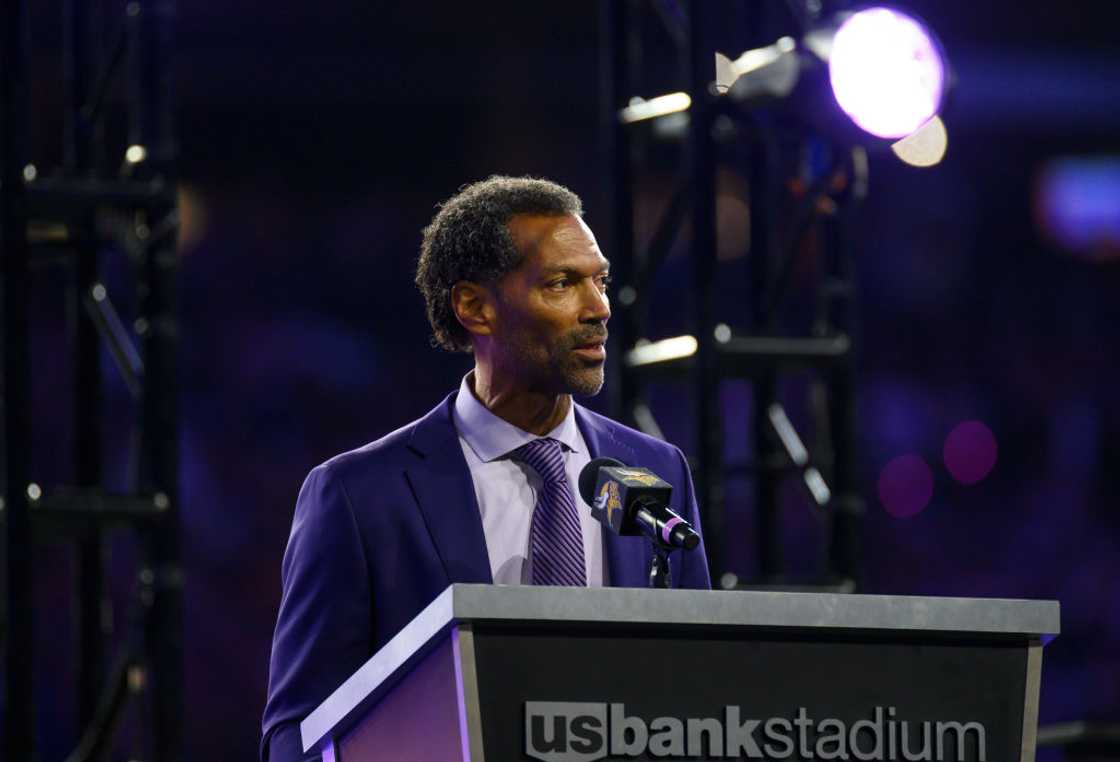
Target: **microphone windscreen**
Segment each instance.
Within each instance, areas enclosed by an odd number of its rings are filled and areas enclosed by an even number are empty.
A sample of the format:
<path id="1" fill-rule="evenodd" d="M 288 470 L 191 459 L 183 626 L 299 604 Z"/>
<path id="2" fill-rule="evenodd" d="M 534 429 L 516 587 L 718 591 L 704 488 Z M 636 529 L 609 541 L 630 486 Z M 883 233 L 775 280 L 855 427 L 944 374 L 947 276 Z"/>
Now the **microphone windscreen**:
<path id="1" fill-rule="evenodd" d="M 581 498 L 589 505 L 594 505 L 595 495 L 599 472 L 602 467 L 625 467 L 624 463 L 615 459 L 607 457 L 592 459 L 580 472 L 578 488 Z"/>

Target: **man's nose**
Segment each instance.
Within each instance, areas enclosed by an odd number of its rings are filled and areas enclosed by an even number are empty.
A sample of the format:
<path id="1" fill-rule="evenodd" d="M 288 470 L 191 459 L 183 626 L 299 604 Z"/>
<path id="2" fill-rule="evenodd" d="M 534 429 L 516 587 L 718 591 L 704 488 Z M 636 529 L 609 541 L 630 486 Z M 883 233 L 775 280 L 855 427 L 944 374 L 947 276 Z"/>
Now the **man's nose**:
<path id="1" fill-rule="evenodd" d="M 589 295 L 585 299 L 583 322 L 600 322 L 605 324 L 611 318 L 611 312 L 608 294 L 602 290 L 596 285 L 593 284 L 588 290 Z"/>

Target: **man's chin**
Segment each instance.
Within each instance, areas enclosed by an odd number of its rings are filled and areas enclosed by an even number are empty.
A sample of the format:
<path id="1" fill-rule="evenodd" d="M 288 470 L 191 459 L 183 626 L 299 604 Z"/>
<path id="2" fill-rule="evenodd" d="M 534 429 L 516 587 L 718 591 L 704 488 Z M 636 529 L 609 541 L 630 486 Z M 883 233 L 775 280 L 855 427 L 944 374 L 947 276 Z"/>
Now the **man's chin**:
<path id="1" fill-rule="evenodd" d="M 605 376 L 602 368 L 594 369 L 588 369 L 567 374 L 565 379 L 569 394 L 580 397 L 593 397 L 600 392 L 604 384 Z"/>

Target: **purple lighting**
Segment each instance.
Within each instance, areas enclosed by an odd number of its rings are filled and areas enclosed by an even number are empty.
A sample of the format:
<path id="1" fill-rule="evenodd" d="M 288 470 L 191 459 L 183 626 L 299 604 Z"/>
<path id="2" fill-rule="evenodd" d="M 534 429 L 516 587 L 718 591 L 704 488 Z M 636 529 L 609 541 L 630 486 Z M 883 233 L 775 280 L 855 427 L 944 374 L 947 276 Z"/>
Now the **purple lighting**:
<path id="1" fill-rule="evenodd" d="M 1102 261 L 1120 258 L 1120 157 L 1114 156 L 1065 158 L 1052 161 L 1040 174 L 1036 193 L 1036 216 L 1044 232 L 1059 245 L 1073 253 L 1094 261 Z"/>
<path id="2" fill-rule="evenodd" d="M 891 515 L 897 518 L 909 518 L 921 512 L 930 502 L 933 492 L 933 478 L 931 470 L 922 458 L 916 455 L 903 455 L 890 460 L 883 469 L 878 480 L 878 494 L 885 510 Z"/>
<path id="3" fill-rule="evenodd" d="M 955 480 L 964 485 L 972 485 L 984 479 L 992 470 L 997 460 L 997 446 L 995 438 L 990 429 L 979 421 L 967 421 L 959 424 L 947 436 L 943 450 L 943 457 L 947 469 Z"/>
<path id="4" fill-rule="evenodd" d="M 929 32 L 912 17 L 887 8 L 877 7 L 856 12 L 843 22 L 834 36 L 829 61 L 830 80 L 836 100 L 845 113 L 863 130 L 882 138 L 900 138 L 912 133 L 936 115 L 941 105 L 945 75 L 942 57 Z"/>

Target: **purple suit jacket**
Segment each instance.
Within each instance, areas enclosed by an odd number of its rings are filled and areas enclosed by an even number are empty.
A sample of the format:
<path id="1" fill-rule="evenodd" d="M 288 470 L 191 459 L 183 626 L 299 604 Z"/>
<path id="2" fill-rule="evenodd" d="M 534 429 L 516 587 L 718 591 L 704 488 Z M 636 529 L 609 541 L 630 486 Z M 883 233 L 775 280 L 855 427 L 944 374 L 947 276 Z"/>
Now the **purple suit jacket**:
<path id="1" fill-rule="evenodd" d="M 318 754 L 303 755 L 298 723 L 451 583 L 493 583 L 474 486 L 451 417 L 455 397 L 453 393 L 426 416 L 362 448 L 337 456 L 311 471 L 300 492 L 282 568 L 283 593 L 272 645 L 268 698 L 262 722 L 261 759 L 273 762 L 318 759 Z M 681 450 L 576 405 L 576 420 L 592 457 L 609 457 L 650 469 L 674 486 L 672 507 L 700 531 L 699 519 L 690 473 Z M 651 548 L 643 537 L 620 537 L 607 532 L 605 547 L 611 586 L 647 587 Z M 671 553 L 673 582 L 676 587 L 709 589 L 710 581 L 703 546 L 687 554 Z"/>

